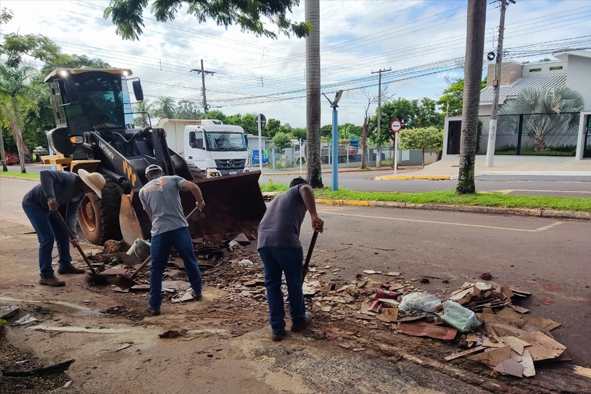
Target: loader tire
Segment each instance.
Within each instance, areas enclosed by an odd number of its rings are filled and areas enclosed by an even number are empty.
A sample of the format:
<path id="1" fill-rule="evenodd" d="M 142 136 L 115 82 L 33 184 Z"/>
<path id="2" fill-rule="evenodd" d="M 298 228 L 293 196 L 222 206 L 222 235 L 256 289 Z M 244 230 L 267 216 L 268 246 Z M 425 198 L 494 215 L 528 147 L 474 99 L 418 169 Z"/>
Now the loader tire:
<path id="1" fill-rule="evenodd" d="M 78 222 L 84 235 L 90 243 L 97 245 L 102 245 L 109 240 L 122 240 L 122 235 L 119 222 L 119 214 L 121 202 L 121 190 L 117 184 L 107 176 L 105 176 L 106 183 L 102 190 L 102 200 L 94 193 L 87 193 L 79 207 L 78 214 Z"/>
<path id="2" fill-rule="evenodd" d="M 206 174 L 204 170 L 199 169 L 196 165 L 187 163 L 188 168 L 194 180 L 202 179 L 206 179 Z"/>

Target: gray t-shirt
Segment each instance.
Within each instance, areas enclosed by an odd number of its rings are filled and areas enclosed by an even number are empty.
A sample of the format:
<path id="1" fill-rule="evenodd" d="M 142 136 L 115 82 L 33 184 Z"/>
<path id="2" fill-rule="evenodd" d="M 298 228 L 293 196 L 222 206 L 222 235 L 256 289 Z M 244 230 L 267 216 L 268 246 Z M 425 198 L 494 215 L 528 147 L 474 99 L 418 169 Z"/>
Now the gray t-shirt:
<path id="1" fill-rule="evenodd" d="M 179 176 L 164 176 L 153 180 L 144 185 L 140 191 L 139 196 L 144 209 L 152 216 L 152 226 L 151 233 L 152 237 L 170 231 L 189 226 L 184 216 L 179 192 L 186 180 Z"/>
<path id="2" fill-rule="evenodd" d="M 286 247 L 301 248 L 302 245 L 299 239 L 300 229 L 307 210 L 300 192 L 302 187 L 310 187 L 305 184 L 301 184 L 292 187 L 277 196 L 269 206 L 259 226 L 258 233 L 258 248 L 271 247 L 277 246 Z"/>

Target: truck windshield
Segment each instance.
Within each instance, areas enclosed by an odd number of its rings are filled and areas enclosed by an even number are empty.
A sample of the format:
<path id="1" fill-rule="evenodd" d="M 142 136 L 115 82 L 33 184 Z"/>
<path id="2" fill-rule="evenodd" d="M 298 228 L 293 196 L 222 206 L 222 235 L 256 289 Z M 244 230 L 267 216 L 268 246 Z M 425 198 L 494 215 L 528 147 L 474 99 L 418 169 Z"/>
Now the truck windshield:
<path id="1" fill-rule="evenodd" d="M 123 101 L 122 83 L 120 75 L 99 72 L 90 72 L 77 75 L 70 75 L 67 81 L 63 82 L 65 86 L 64 98 L 68 104 L 64 106 L 69 128 L 75 133 L 90 130 L 95 127 L 120 128 L 125 128 Z"/>
<path id="2" fill-rule="evenodd" d="M 205 133 L 207 141 L 207 151 L 247 151 L 247 146 L 245 142 L 245 136 L 243 133 L 235 132 L 212 132 L 206 131 Z"/>

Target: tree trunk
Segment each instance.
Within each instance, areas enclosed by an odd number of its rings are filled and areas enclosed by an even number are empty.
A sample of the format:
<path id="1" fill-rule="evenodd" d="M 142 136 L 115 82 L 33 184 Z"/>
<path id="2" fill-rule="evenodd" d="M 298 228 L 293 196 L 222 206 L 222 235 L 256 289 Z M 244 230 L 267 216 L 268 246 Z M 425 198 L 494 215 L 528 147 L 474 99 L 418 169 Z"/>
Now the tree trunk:
<path id="1" fill-rule="evenodd" d="M 20 143 L 17 142 L 17 147 L 21 169 L 21 173 L 26 173 L 25 162 L 25 156 L 27 149 L 24 145 L 24 143 L 22 139 L 22 133 L 18 124 L 15 124 L 14 133 L 18 135 L 20 139 Z"/>
<path id="2" fill-rule="evenodd" d="M 461 136 L 460 159 L 459 177 L 456 191 L 460 194 L 470 194 L 475 193 L 474 173 L 475 169 L 475 159 L 477 143 L 478 119 L 483 62 L 485 25 L 487 0 L 468 0 L 467 32 L 465 66 L 465 73 L 463 97 L 463 112 Z"/>
<path id="3" fill-rule="evenodd" d="M 321 83 L 320 66 L 320 11 L 319 0 L 306 0 L 305 5 L 305 18 L 307 22 L 312 24 L 312 30 L 306 41 L 306 85 L 307 97 L 306 120 L 308 145 L 307 156 L 307 176 L 311 186 L 315 188 L 321 188 L 323 185 L 321 174 L 321 162 L 320 158 L 321 146 L 321 113 L 320 90 Z"/>
<path id="4" fill-rule="evenodd" d="M 2 133 L 2 129 L 0 126 L 0 160 L 2 164 L 2 171 L 7 173 L 8 169 L 6 164 L 6 160 L 5 151 L 3 137 Z"/>
<path id="5" fill-rule="evenodd" d="M 367 145 L 366 143 L 369 130 L 369 121 L 370 121 L 369 117 L 366 117 L 364 121 L 362 134 L 361 141 L 362 152 L 361 159 L 361 169 L 365 169 L 366 167 L 366 159 Z"/>

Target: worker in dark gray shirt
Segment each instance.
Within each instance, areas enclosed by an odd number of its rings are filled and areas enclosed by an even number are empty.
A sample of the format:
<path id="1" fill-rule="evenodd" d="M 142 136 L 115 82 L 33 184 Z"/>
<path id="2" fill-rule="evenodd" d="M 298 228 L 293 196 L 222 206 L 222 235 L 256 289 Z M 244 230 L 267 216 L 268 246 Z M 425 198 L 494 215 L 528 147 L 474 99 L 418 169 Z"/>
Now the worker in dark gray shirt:
<path id="1" fill-rule="evenodd" d="M 305 217 L 306 211 L 310 212 L 312 228 L 316 231 L 322 232 L 324 223 L 317 215 L 313 190 L 302 177 L 293 179 L 289 189 L 276 197 L 268 208 L 259 226 L 258 233 L 258 250 L 264 265 L 266 287 L 270 313 L 270 322 L 272 330 L 272 341 L 281 341 L 285 334 L 285 314 L 283 296 L 281 288 L 282 274 L 284 272 L 288 290 L 292 324 L 290 329 L 295 332 L 301 331 L 311 323 L 311 314 L 305 311 L 303 292 L 303 250 L 299 237 L 301 225 Z"/>
<path id="2" fill-rule="evenodd" d="M 98 173 L 90 173 L 80 168 L 77 174 L 70 172 L 47 170 L 40 172 L 40 184 L 37 185 L 24 196 L 22 206 L 37 234 L 39 245 L 40 285 L 62 286 L 66 283 L 56 278 L 52 266 L 52 253 L 54 241 L 57 245 L 59 260 L 58 274 L 80 274 L 86 271 L 74 267 L 71 262 L 69 240 L 74 246 L 79 243 L 78 237 L 70 240 L 68 233 L 60 219 L 55 215 L 63 215 L 72 234 L 76 234 L 77 209 L 86 193 L 96 193 L 101 199 L 101 190 L 105 183 L 104 177 Z"/>

